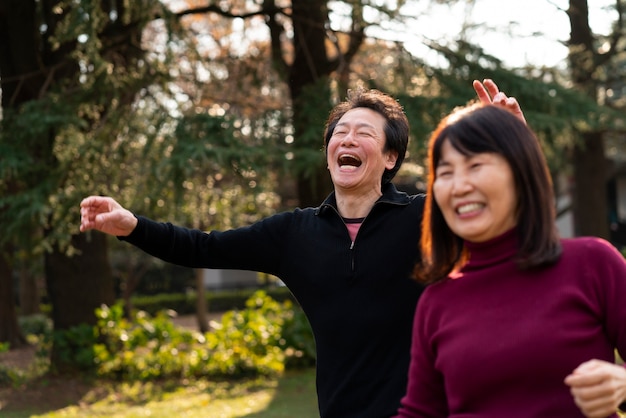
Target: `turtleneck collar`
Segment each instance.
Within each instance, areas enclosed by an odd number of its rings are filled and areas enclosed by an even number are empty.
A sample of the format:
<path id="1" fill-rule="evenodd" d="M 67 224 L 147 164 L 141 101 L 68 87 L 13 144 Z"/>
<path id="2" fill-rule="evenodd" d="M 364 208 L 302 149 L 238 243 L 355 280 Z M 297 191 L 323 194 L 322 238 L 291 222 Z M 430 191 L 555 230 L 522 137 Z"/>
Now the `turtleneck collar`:
<path id="1" fill-rule="evenodd" d="M 509 260 L 515 257 L 518 251 L 518 243 L 517 228 L 514 228 L 502 234 L 489 240 L 482 242 L 476 242 L 464 241 L 465 246 L 469 252 L 469 260 L 462 269 L 464 271 L 480 268 L 487 266 L 501 263 Z"/>

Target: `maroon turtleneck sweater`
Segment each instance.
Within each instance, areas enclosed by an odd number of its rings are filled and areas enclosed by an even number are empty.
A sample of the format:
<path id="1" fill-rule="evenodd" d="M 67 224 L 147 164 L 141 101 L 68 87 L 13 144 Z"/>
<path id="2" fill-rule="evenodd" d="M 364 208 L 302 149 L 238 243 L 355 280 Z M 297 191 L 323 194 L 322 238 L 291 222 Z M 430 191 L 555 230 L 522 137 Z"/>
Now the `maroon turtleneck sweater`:
<path id="1" fill-rule="evenodd" d="M 510 231 L 485 243 L 465 243 L 470 251 L 470 260 L 458 275 L 428 287 L 419 301 L 415 316 L 408 388 L 397 417 L 503 418 L 530 417 L 569 418 L 582 416 L 563 380 L 581 363 L 594 358 L 613 362 L 615 347 L 623 357 L 626 353 L 626 263 L 620 253 L 606 241 L 594 238 L 563 239 L 563 254 L 555 265 L 531 272 L 519 270 L 513 260 L 517 249 L 514 231 Z"/>

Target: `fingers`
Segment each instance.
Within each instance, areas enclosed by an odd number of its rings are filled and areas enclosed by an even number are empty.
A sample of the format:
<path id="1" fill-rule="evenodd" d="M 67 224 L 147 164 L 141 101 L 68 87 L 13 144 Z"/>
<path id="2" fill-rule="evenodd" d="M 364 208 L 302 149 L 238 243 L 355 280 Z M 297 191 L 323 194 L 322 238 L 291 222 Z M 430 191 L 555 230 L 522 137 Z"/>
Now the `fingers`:
<path id="1" fill-rule="evenodd" d="M 590 399 L 587 399 L 582 396 L 573 394 L 574 402 L 585 416 L 591 418 L 603 418 L 611 415 L 616 412 L 618 403 L 612 396 L 595 397 Z"/>
<path id="2" fill-rule="evenodd" d="M 80 211 L 81 215 L 80 227 L 79 228 L 81 232 L 84 232 L 91 229 L 95 228 L 96 225 L 95 220 L 96 216 L 96 212 L 90 209 L 90 206 L 82 206 L 82 202 Z"/>
<path id="3" fill-rule="evenodd" d="M 566 377 L 564 381 L 566 385 L 570 386 L 570 390 L 576 404 L 587 417 L 605 417 L 615 412 L 618 406 L 622 401 L 625 395 L 626 385 L 626 372 L 622 367 L 609 362 L 597 360 L 590 360 L 579 365 L 571 374 Z"/>
<path id="4" fill-rule="evenodd" d="M 494 102 L 493 98 L 499 94 L 499 90 L 497 86 L 491 79 L 486 79 L 482 82 L 475 80 L 473 82 L 473 86 L 476 92 L 479 99 L 482 103 L 490 104 Z M 504 95 L 505 99 L 507 97 Z"/>
<path id="5" fill-rule="evenodd" d="M 484 85 L 484 84 L 477 80 L 473 80 L 473 87 L 481 103 L 487 104 L 491 103 L 491 99 L 488 91 Z"/>
<path id="6" fill-rule="evenodd" d="M 127 236 L 134 230 L 137 225 L 137 219 L 133 213 L 124 208 L 116 201 L 112 198 L 99 196 L 90 196 L 82 200 L 80 206 L 81 219 L 79 229 L 82 233 L 89 230 L 97 230 L 111 235 L 120 236 Z"/>
<path id="7" fill-rule="evenodd" d="M 490 79 L 486 79 L 481 82 L 477 80 L 473 80 L 473 86 L 481 103 L 486 104 L 491 104 L 503 107 L 515 114 L 520 120 L 526 123 L 526 121 L 520 106 L 516 99 L 513 97 L 509 97 L 504 93 L 499 91 L 499 88 L 494 81 Z"/>
<path id="8" fill-rule="evenodd" d="M 99 196 L 89 196 L 81 201 L 80 206 L 81 221 L 79 229 L 82 232 L 92 229 L 98 229 L 106 218 L 105 214 L 111 211 L 115 206 L 115 201 L 110 198 Z M 101 219 L 97 219 L 99 215 Z"/>

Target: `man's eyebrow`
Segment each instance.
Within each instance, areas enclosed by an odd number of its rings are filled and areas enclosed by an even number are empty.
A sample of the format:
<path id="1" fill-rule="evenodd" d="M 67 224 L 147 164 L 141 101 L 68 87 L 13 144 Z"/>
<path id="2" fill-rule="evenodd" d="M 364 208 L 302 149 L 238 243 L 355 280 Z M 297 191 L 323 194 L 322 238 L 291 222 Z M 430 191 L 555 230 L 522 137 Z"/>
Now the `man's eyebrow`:
<path id="1" fill-rule="evenodd" d="M 375 129 L 375 126 L 367 122 L 360 122 L 356 123 L 357 128 L 358 127 L 365 127 Z M 338 122 L 336 126 L 343 126 L 348 125 L 351 123 L 345 122 Z"/>

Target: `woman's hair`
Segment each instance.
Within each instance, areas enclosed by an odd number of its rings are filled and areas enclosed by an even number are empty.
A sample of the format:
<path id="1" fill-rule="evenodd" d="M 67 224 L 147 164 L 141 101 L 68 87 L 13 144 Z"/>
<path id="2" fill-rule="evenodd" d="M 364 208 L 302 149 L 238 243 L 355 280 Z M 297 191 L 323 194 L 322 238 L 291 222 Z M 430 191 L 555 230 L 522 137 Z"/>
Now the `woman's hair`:
<path id="1" fill-rule="evenodd" d="M 409 123 L 401 105 L 393 97 L 374 89 L 369 90 L 361 89 L 349 91 L 347 99 L 334 107 L 331 111 L 327 120 L 324 135 L 324 146 L 326 150 L 336 126 L 339 120 L 350 110 L 358 108 L 367 108 L 377 112 L 385 118 L 386 122 L 384 129 L 386 139 L 385 144 L 384 151 L 395 151 L 398 155 L 395 166 L 390 170 L 385 170 L 382 177 L 382 183 L 383 185 L 391 181 L 399 169 L 405 158 L 409 137 Z"/>
<path id="2" fill-rule="evenodd" d="M 465 263 L 469 255 L 464 246 L 463 239 L 453 233 L 447 224 L 433 194 L 433 184 L 436 178 L 436 170 L 441 158 L 443 144 L 447 141 L 460 153 L 467 156 L 483 153 L 496 153 L 505 158 L 513 174 L 517 203 L 516 209 L 518 250 L 517 261 L 520 268 L 526 269 L 550 264 L 556 261 L 561 253 L 561 246 L 555 222 L 556 216 L 554 194 L 551 176 L 539 142 L 532 130 L 521 120 L 510 112 L 494 105 L 478 103 L 457 109 L 442 120 L 430 137 L 428 152 L 428 184 L 420 245 L 423 259 L 415 266 L 414 275 L 418 281 L 428 283 L 440 280 Z"/>

